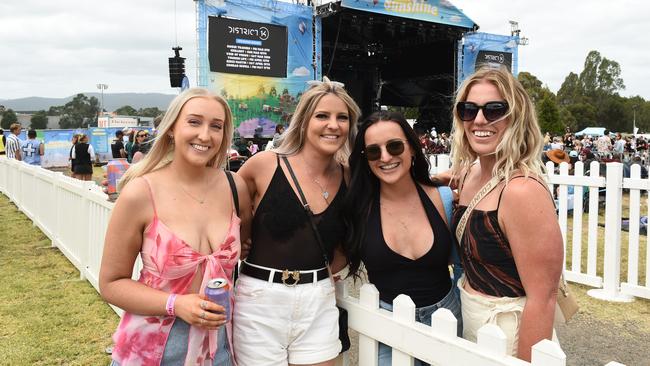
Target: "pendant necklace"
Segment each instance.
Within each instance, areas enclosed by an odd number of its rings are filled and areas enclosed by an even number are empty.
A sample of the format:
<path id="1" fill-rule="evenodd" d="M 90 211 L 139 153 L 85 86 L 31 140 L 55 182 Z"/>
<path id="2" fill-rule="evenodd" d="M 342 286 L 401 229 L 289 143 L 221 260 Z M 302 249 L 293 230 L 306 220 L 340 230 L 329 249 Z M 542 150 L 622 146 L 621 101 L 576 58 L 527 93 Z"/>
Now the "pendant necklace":
<path id="1" fill-rule="evenodd" d="M 329 193 L 327 189 L 329 182 L 329 175 L 325 174 L 327 175 L 327 179 L 326 184 L 322 185 L 312 172 L 304 158 L 304 156 L 301 156 L 301 160 L 302 159 L 304 164 L 311 179 L 319 188 L 321 192 L 321 195 L 325 201 L 329 204 Z"/>
<path id="2" fill-rule="evenodd" d="M 180 188 L 184 191 L 183 192 L 195 201 L 202 205 L 204 204 L 205 200 L 207 197 L 209 181 L 209 177 L 207 177 L 206 180 L 206 187 L 205 192 L 202 198 L 201 199 L 197 198 L 191 194 L 185 189 L 181 183 L 179 183 Z"/>

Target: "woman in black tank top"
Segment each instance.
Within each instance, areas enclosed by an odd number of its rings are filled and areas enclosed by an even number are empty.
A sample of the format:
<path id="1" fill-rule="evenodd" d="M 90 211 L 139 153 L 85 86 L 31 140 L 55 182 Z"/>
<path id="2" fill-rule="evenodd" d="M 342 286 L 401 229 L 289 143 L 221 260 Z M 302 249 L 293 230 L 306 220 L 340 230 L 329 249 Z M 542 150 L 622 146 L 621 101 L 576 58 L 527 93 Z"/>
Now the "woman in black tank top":
<path id="1" fill-rule="evenodd" d="M 280 146 L 271 151 L 263 151 L 248 159 L 237 173 L 248 183 L 254 205 L 251 252 L 242 265 L 236 288 L 234 314 L 235 318 L 233 342 L 238 364 L 243 365 L 274 364 L 316 364 L 331 365 L 342 348 L 338 337 L 338 311 L 335 305 L 334 289 L 326 268 L 323 254 L 288 169 L 289 164 L 310 207 L 328 259 L 334 273 L 340 270 L 347 264 L 340 248 L 346 230 L 341 217 L 342 198 L 346 191 L 345 172 L 341 164 L 347 159 L 355 125 L 360 113 L 359 108 L 340 84 L 324 78 L 324 82 L 315 82 L 302 96 L 297 106 L 290 125 L 281 137 Z"/>
<path id="2" fill-rule="evenodd" d="M 457 292 L 453 290 L 448 268 L 453 246 L 453 240 L 445 219 L 443 202 L 438 189 L 428 176 L 429 164 L 421 149 L 417 136 L 401 114 L 393 112 L 376 112 L 368 117 L 360 127 L 350 159 L 351 179 L 350 188 L 346 197 L 344 216 L 348 227 L 346 248 L 350 261 L 350 275 L 358 275 L 363 261 L 369 280 L 378 289 L 382 308 L 392 310 L 392 301 L 399 294 L 408 295 L 416 305 L 416 321 L 431 325 L 431 314 L 441 306 L 452 311 L 458 320 L 459 336 L 463 328 Z M 380 343 L 379 354 L 379 365 L 390 365 L 392 349 Z M 449 197 L 449 210 L 451 210 L 451 194 Z M 416 361 L 416 365 L 422 365 L 421 361 Z"/>
<path id="3" fill-rule="evenodd" d="M 541 158 L 543 138 L 535 114 L 535 108 L 525 90 L 507 69 L 485 69 L 478 71 L 467 79 L 460 88 L 456 98 L 452 152 L 452 170 L 455 177 L 466 177 L 461 184 L 459 203 L 453 219 L 453 228 L 466 221 L 466 225 L 460 240 L 460 251 L 466 275 L 459 283 L 464 317 L 464 337 L 475 342 L 478 329 L 486 323 L 498 324 L 505 333 L 509 352 L 513 355 L 529 361 L 532 346 L 543 339 L 551 339 L 558 284 L 562 268 L 563 244 L 553 202 L 542 178 L 544 173 Z M 493 178 L 500 182 L 467 215 L 467 221 L 462 219 L 473 197 Z"/>

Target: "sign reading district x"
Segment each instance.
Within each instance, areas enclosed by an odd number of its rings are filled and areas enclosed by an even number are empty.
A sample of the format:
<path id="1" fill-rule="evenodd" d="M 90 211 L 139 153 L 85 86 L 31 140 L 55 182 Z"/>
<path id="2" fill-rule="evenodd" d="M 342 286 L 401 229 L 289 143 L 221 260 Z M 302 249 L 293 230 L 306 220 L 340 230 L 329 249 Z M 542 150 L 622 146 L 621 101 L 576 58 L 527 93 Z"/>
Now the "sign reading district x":
<path id="1" fill-rule="evenodd" d="M 209 17 L 209 25 L 208 56 L 210 64 L 210 71 L 216 72 L 273 77 L 287 77 L 287 29 L 283 26 L 217 17 Z"/>

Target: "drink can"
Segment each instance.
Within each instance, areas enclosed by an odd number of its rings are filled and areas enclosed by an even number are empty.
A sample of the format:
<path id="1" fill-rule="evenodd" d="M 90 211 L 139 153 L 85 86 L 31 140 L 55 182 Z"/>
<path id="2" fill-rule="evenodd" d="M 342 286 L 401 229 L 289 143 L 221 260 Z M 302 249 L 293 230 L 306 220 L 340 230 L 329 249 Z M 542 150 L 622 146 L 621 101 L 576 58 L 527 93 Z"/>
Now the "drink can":
<path id="1" fill-rule="evenodd" d="M 226 322 L 230 321 L 231 317 L 231 313 L 230 288 L 228 281 L 224 278 L 214 278 L 209 280 L 206 286 L 205 294 L 211 301 L 224 307 L 225 308 Z"/>
<path id="2" fill-rule="evenodd" d="M 119 181 L 129 167 L 129 164 L 126 159 L 113 159 L 108 162 L 107 167 L 107 175 L 108 181 L 107 192 L 109 196 L 109 200 L 114 201 L 117 197 L 118 193 L 117 186 Z"/>

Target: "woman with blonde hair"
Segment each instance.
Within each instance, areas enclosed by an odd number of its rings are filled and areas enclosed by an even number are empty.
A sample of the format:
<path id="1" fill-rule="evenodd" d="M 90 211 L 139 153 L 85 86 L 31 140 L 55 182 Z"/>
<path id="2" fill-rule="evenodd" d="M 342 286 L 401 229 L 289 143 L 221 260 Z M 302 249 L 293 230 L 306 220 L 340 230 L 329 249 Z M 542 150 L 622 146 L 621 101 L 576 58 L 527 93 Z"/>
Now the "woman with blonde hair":
<path id="1" fill-rule="evenodd" d="M 238 173 L 247 182 L 254 206 L 252 249 L 247 259 L 242 264 L 236 290 L 234 343 L 237 362 L 242 365 L 333 365 L 333 360 L 341 350 L 338 327 L 338 311 L 335 305 L 334 289 L 328 267 L 329 262 L 334 273 L 345 266 L 345 259 L 339 249 L 344 238 L 345 229 L 341 214 L 342 200 L 346 190 L 345 169 L 342 164 L 347 159 L 360 110 L 341 84 L 324 78 L 324 82 L 311 82 L 311 86 L 302 96 L 297 106 L 290 125 L 283 135 L 279 147 L 272 151 L 260 152 L 247 160 Z M 305 200 L 313 214 L 305 209 Z M 316 230 L 310 221 L 315 221 Z"/>
<path id="2" fill-rule="evenodd" d="M 129 168 L 120 183 L 121 192 L 113 210 L 107 231 L 99 282 L 101 293 L 105 300 L 126 311 L 114 336 L 113 365 L 157 365 L 161 364 L 188 365 L 232 365 L 233 361 L 230 314 L 226 314 L 227 309 L 210 301 L 203 295 L 208 281 L 215 278 L 225 279 L 229 288 L 233 286 L 233 270 L 239 258 L 240 240 L 248 238 L 250 198 L 244 181 L 222 171 L 233 134 L 232 115 L 226 100 L 204 89 L 192 88 L 177 96 L 171 103 L 160 126 L 158 135 L 149 153 L 138 163 Z M 144 264 L 137 282 L 131 279 L 134 262 L 139 253 Z M 239 207 L 243 207 L 241 220 L 237 213 Z"/>
<path id="3" fill-rule="evenodd" d="M 452 220 L 465 273 L 459 282 L 465 338 L 476 342 L 476 331 L 486 323 L 498 324 L 507 335 L 509 353 L 525 360 L 530 360 L 532 346 L 543 339 L 550 339 L 554 336 L 553 323 L 558 285 L 562 268 L 563 244 L 552 198 L 545 183 L 541 155 L 543 139 L 531 100 L 519 82 L 505 69 L 483 68 L 463 82 L 457 94 L 453 117 L 452 174 L 459 179 L 459 203 Z"/>

